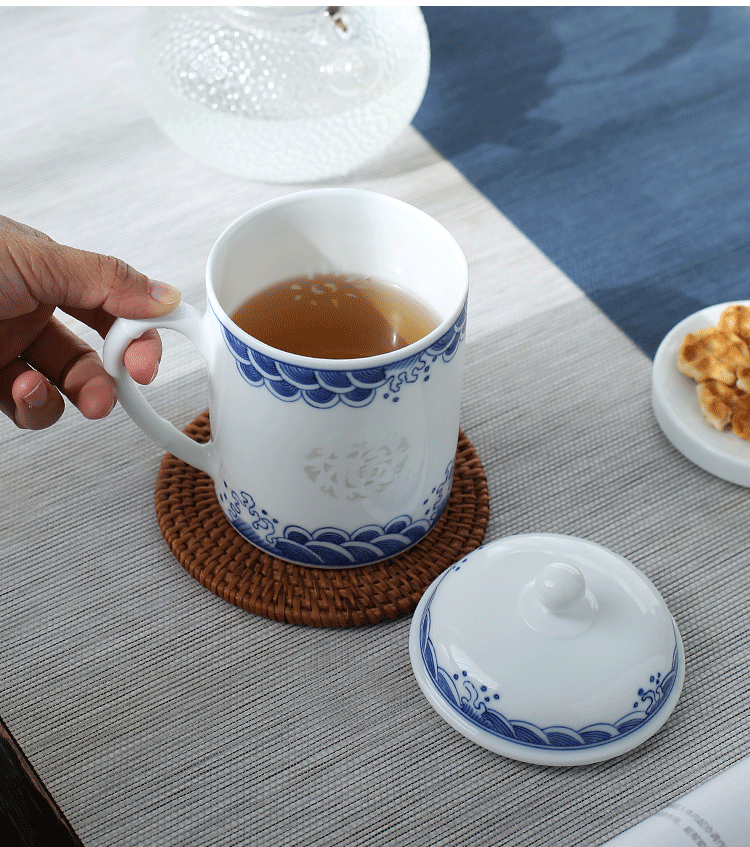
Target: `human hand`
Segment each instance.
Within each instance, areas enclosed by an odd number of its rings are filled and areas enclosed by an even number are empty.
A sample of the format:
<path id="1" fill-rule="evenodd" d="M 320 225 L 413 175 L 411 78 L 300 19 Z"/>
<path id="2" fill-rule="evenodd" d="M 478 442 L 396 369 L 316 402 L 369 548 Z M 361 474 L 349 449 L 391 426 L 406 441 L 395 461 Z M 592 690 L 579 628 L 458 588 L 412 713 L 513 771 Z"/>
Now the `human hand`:
<path id="1" fill-rule="evenodd" d="M 57 306 L 105 336 L 116 317 L 139 319 L 161 316 L 173 310 L 180 301 L 180 291 L 164 283 L 153 281 L 118 259 L 57 244 L 45 234 L 0 215 L 0 409 L 21 428 L 42 429 L 56 422 L 64 411 L 64 394 L 89 420 L 107 416 L 116 403 L 116 387 L 95 351 L 52 315 Z M 129 345 L 123 360 L 134 381 L 147 385 L 155 377 L 162 350 L 158 332 L 151 329 Z"/>

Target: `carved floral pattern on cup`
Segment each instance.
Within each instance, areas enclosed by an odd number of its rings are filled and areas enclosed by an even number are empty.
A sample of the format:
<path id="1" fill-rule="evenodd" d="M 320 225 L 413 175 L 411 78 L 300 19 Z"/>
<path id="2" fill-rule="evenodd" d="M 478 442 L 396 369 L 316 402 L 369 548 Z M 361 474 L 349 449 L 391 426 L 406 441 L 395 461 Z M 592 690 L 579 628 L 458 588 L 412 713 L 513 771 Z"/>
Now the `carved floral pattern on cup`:
<path id="1" fill-rule="evenodd" d="M 222 324 L 222 332 L 227 346 L 235 358 L 238 370 L 244 379 L 254 387 L 265 387 L 277 398 L 290 403 L 301 398 L 315 408 L 330 408 L 341 402 L 353 407 L 369 406 L 379 391 L 384 399 L 398 402 L 403 385 L 430 380 L 430 367 L 440 362 L 450 362 L 465 336 L 467 307 L 465 303 L 462 311 L 454 325 L 427 349 L 418 354 L 388 365 L 351 371 L 317 369 L 287 364 L 253 350 Z"/>
<path id="2" fill-rule="evenodd" d="M 276 557 L 302 564 L 333 568 L 370 564 L 390 557 L 404 551 L 422 539 L 435 525 L 447 504 L 450 493 L 455 464 L 453 460 L 447 467 L 443 482 L 434 488 L 422 503 L 423 512 L 421 516 L 399 515 L 383 526 L 373 525 L 364 526 L 351 533 L 329 526 L 312 531 L 292 524 L 281 529 L 279 520 L 257 505 L 255 499 L 245 491 L 238 492 L 230 488 L 226 481 L 222 483 L 219 499 L 228 518 L 236 530 L 254 545 Z"/>
<path id="3" fill-rule="evenodd" d="M 649 683 L 639 688 L 633 702 L 632 710 L 613 723 L 603 722 L 588 725 L 578 729 L 562 726 L 541 727 L 521 719 L 510 719 L 492 706 L 502 701 L 501 693 L 489 691 L 487 686 L 473 679 L 466 670 L 448 671 L 438 665 L 436 653 L 430 637 L 431 614 L 430 608 L 440 584 L 452 571 L 460 569 L 465 559 L 444 573 L 424 609 L 420 623 L 420 651 L 425 669 L 433 685 L 447 704 L 469 722 L 492 735 L 522 746 L 577 749 L 597 747 L 617 740 L 641 728 L 657 714 L 667 700 L 677 677 L 679 661 L 676 633 L 670 670 L 662 677 L 661 672 L 650 676 Z"/>
<path id="4" fill-rule="evenodd" d="M 408 458 L 410 445 L 406 438 L 394 434 L 390 439 L 383 438 L 380 442 L 364 441 L 343 445 L 332 443 L 313 448 L 305 457 L 306 463 L 304 470 L 309 479 L 323 492 L 335 499 L 353 500 L 365 499 L 373 494 L 380 494 L 392 484 L 404 467 Z"/>

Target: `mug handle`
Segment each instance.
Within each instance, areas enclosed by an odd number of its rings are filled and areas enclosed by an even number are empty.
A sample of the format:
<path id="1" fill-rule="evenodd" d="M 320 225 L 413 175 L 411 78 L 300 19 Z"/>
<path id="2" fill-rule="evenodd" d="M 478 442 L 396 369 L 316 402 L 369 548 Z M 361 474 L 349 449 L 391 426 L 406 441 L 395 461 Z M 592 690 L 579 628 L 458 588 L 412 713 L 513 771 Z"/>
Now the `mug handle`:
<path id="1" fill-rule="evenodd" d="M 175 310 L 159 318 L 136 320 L 118 318 L 113 324 L 105 339 L 102 354 L 104 366 L 117 385 L 119 399 L 126 412 L 154 443 L 194 467 L 215 478 L 217 469 L 217 459 L 212 442 L 200 444 L 181 432 L 172 424 L 158 414 L 148 402 L 126 370 L 123 360 L 124 353 L 130 342 L 138 338 L 148 329 L 163 328 L 177 331 L 189 338 L 196 346 L 204 359 L 209 362 L 209 350 L 208 335 L 203 315 L 195 308 L 182 302 Z"/>

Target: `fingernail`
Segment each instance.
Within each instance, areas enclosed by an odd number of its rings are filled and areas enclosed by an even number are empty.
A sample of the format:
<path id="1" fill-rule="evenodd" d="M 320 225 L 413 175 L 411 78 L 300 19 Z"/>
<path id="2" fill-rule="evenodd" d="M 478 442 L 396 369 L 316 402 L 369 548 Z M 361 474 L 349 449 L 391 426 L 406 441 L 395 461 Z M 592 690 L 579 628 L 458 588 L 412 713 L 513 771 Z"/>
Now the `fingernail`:
<path id="1" fill-rule="evenodd" d="M 44 405 L 48 398 L 48 392 L 44 382 L 41 380 L 33 390 L 23 397 L 24 402 L 32 409 L 38 408 Z"/>
<path id="2" fill-rule="evenodd" d="M 158 361 L 154 366 L 153 370 L 148 380 L 147 384 L 151 384 L 153 382 L 157 375 L 159 366 Z"/>
<path id="3" fill-rule="evenodd" d="M 178 289 L 166 283 L 152 280 L 149 286 L 149 295 L 157 302 L 168 305 L 178 303 L 181 299 L 181 294 Z"/>

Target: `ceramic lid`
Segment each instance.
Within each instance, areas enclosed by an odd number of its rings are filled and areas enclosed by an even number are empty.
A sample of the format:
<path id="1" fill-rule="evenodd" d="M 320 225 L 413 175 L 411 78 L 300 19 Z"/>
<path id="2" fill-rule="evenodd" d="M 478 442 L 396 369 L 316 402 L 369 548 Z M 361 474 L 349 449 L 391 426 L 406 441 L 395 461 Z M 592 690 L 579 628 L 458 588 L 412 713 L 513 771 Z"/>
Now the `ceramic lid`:
<path id="1" fill-rule="evenodd" d="M 621 755 L 646 741 L 664 724 L 677 702 L 684 680 L 684 654 L 678 629 L 654 584 L 625 558 L 593 542 L 563 535 L 530 534 L 507 537 L 477 549 L 438 577 L 426 591 L 416 609 L 410 629 L 410 657 L 417 680 L 428 701 L 451 726 L 483 747 L 511 758 L 541 765 L 582 765 Z"/>
<path id="2" fill-rule="evenodd" d="M 677 324 L 663 339 L 655 356 L 652 371 L 652 406 L 657 422 L 672 445 L 697 466 L 720 478 L 739 485 L 750 487 L 750 443 L 729 431 L 718 432 L 702 416 L 696 394 L 696 383 L 678 370 L 678 351 L 686 334 L 710 326 L 716 326 L 722 313 L 728 306 L 738 304 L 750 307 L 750 301 L 733 301 L 708 307 L 689 316 Z"/>

